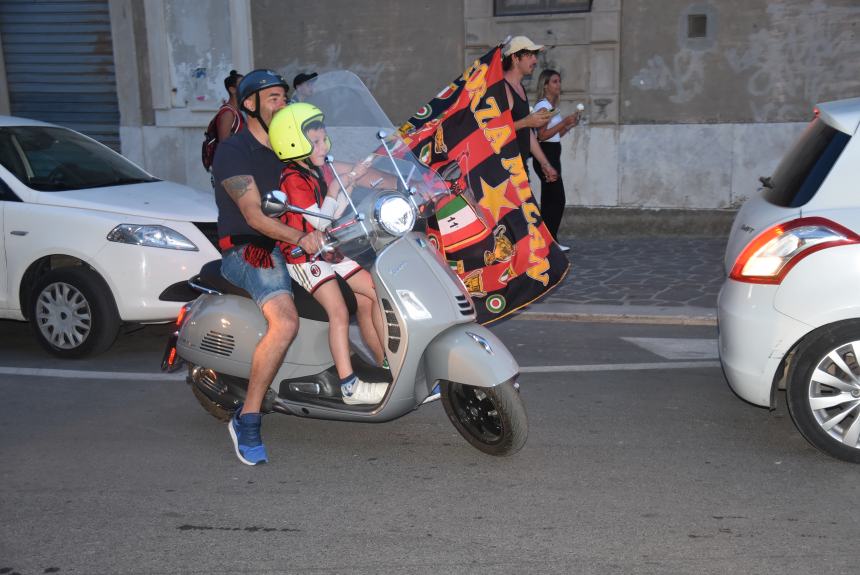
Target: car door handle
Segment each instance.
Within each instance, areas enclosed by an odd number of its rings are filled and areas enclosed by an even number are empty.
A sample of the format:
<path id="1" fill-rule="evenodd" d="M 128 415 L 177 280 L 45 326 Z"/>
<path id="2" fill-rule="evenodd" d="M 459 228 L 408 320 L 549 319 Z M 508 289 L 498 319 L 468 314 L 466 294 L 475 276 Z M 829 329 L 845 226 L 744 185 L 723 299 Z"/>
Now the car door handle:
<path id="1" fill-rule="evenodd" d="M 22 231 L 14 230 L 10 232 L 12 234 L 10 235 L 21 236 L 25 236 L 30 232 L 26 231 Z"/>

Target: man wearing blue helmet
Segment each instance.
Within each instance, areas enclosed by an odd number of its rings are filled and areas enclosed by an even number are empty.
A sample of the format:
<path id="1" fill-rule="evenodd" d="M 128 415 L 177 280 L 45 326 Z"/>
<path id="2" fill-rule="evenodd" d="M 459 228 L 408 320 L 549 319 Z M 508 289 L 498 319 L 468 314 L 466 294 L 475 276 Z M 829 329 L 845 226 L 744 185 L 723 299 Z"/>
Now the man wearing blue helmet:
<path id="1" fill-rule="evenodd" d="M 238 101 L 248 118 L 247 127 L 218 146 L 212 166 L 218 215 L 219 245 L 223 251 L 221 273 L 227 280 L 249 292 L 261 309 L 269 327 L 253 353 L 246 400 L 227 425 L 238 458 L 243 464 L 252 465 L 268 462 L 267 454 L 261 438 L 261 407 L 264 396 L 298 330 L 299 318 L 292 297 L 292 284 L 282 253 L 276 246 L 276 240 L 300 245 L 307 253 L 316 253 L 322 245 L 322 232 L 304 233 L 264 214 L 261 209 L 262 195 L 269 191 L 278 189 L 282 163 L 272 150 L 267 132 L 274 113 L 286 106 L 288 86 L 281 76 L 270 70 L 258 69 L 247 74 L 238 85 Z"/>

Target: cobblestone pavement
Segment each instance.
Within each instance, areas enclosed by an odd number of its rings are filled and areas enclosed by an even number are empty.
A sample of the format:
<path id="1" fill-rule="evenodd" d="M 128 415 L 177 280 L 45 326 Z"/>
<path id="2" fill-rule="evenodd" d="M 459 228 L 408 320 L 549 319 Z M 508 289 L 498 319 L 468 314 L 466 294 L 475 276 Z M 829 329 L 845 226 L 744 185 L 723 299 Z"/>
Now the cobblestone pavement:
<path id="1" fill-rule="evenodd" d="M 581 304 L 593 305 L 715 308 L 719 290 L 724 280 L 723 259 L 727 237 L 626 237 L 622 238 L 566 238 L 563 243 L 572 247 L 568 255 L 573 265 L 563 283 L 541 301 L 548 303 Z"/>

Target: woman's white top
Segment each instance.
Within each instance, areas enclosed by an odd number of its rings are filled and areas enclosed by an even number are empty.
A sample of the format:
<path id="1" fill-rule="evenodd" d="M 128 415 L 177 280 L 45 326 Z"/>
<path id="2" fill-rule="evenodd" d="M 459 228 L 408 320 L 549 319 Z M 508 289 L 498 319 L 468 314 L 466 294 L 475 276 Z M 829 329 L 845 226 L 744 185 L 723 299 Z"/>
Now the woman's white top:
<path id="1" fill-rule="evenodd" d="M 536 103 L 534 107 L 534 111 L 538 111 L 544 109 L 550 110 L 554 106 L 545 98 Z M 556 126 L 562 122 L 562 117 L 560 113 L 556 113 L 550 120 L 545 128 L 550 129 Z M 561 137 L 559 133 L 557 133 L 550 138 L 540 141 L 549 142 L 553 142 L 560 143 Z"/>

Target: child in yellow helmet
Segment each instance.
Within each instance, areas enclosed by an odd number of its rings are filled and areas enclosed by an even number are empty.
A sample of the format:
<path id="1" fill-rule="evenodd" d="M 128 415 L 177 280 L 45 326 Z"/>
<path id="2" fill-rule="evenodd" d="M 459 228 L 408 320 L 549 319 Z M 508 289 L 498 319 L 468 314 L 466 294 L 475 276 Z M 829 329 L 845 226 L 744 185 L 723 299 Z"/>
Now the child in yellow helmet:
<path id="1" fill-rule="evenodd" d="M 380 363 L 384 360 L 382 348 L 382 323 L 372 278 L 369 273 L 348 257 L 334 263 L 305 254 L 294 256 L 289 253 L 296 245 L 284 243 L 282 247 L 292 279 L 302 285 L 324 307 L 329 319 L 329 342 L 345 404 L 378 404 L 385 395 L 387 384 L 366 382 L 355 376 L 351 362 L 348 338 L 349 319 L 346 305 L 337 283 L 332 280 L 338 275 L 345 279 L 355 293 L 358 307 L 357 318 L 363 338 Z M 336 210 L 339 187 L 329 166 L 324 161 L 331 147 L 321 110 L 308 103 L 295 103 L 289 105 L 274 116 L 269 129 L 269 136 L 273 151 L 286 163 L 281 175 L 280 186 L 291 205 L 331 217 Z M 308 233 L 317 230 L 325 230 L 331 222 L 327 219 L 311 215 L 288 212 L 284 217 L 287 225 Z M 360 163 L 344 176 L 347 191 L 364 176 L 370 166 L 366 163 Z"/>

